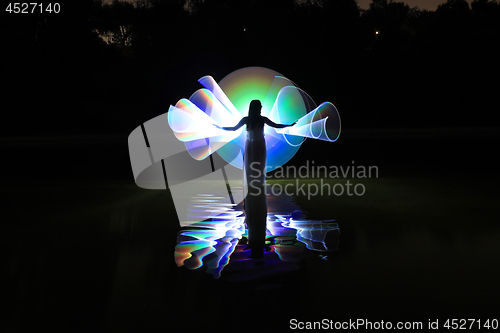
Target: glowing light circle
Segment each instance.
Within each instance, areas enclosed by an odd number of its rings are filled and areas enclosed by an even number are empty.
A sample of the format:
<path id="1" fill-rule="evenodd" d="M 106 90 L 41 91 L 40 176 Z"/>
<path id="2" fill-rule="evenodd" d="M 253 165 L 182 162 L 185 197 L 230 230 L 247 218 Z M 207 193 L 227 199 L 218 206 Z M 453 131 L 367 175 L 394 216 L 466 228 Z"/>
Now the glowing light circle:
<path id="1" fill-rule="evenodd" d="M 286 87 L 295 85 L 281 74 L 273 70 L 261 67 L 248 67 L 232 72 L 220 81 L 219 85 L 241 115 L 243 117 L 248 115 L 248 108 L 251 101 L 256 99 L 261 101 L 262 105 L 261 114 L 277 123 L 290 124 L 304 116 L 311 109 L 301 99 L 298 92 L 293 93 L 291 88 L 286 97 L 278 99 L 281 90 Z M 304 139 L 303 137 L 277 133 L 275 129 L 265 126 L 265 132 L 267 155 L 267 173 L 285 164 L 295 155 Z M 243 166 L 243 153 L 247 132 L 243 130 L 239 136 L 221 148 L 216 151 L 223 159 L 239 168 Z M 241 152 L 239 157 L 235 158 Z"/>
<path id="2" fill-rule="evenodd" d="M 305 138 L 310 138 L 333 142 L 340 136 L 340 117 L 333 103 L 325 102 L 318 107 L 310 96 L 278 72 L 262 67 L 248 67 L 232 72 L 218 83 L 210 76 L 204 76 L 198 81 L 205 87 L 193 93 L 189 99 L 183 98 L 169 108 L 168 122 L 177 139 L 184 142 L 189 154 L 196 160 L 202 160 L 216 152 L 228 163 L 242 170 L 245 143 L 247 135 L 246 128 L 241 128 L 236 131 L 225 131 L 220 127 L 234 127 L 241 118 L 248 115 L 248 109 L 252 100 L 259 100 L 262 105 L 261 114 L 276 123 L 289 125 L 295 122 L 294 126 L 278 129 L 268 126 L 264 126 L 267 156 L 266 172 L 271 171 L 285 164 L 295 155 Z"/>

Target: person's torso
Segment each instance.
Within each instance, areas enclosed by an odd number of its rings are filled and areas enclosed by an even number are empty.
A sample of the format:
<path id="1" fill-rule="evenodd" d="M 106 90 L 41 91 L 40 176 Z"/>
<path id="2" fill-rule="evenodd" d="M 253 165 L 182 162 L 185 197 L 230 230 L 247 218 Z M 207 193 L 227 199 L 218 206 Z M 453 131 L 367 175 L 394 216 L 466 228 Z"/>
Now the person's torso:
<path id="1" fill-rule="evenodd" d="M 249 119 L 249 123 L 247 125 L 247 139 L 250 140 L 263 140 L 264 138 L 264 117 L 260 117 L 257 119 Z"/>

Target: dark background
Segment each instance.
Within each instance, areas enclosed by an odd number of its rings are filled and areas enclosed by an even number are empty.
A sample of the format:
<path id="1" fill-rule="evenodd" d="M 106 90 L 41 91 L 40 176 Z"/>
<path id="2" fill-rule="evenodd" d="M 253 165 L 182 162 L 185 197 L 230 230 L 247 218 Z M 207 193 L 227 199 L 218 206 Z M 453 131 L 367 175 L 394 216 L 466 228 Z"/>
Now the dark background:
<path id="1" fill-rule="evenodd" d="M 10 125 L 4 127 L 1 136 L 100 134 L 127 134 L 139 124 L 165 112 L 169 106 L 201 87 L 196 80 L 205 75 L 211 75 L 218 81 L 234 70 L 248 66 L 261 66 L 276 70 L 296 83 L 318 103 L 329 100 L 341 111 L 344 128 L 493 126 L 499 99 L 498 88 L 499 66 L 500 5 L 494 1 L 476 0 L 469 5 L 465 0 L 446 1 L 434 11 L 411 8 L 403 3 L 381 0 L 374 1 L 367 10 L 360 10 L 354 0 L 338 0 L 296 3 L 292 0 L 264 1 L 144 1 L 134 4 L 119 2 L 103 5 L 96 0 L 61 3 L 61 13 L 27 14 L 1 13 L 0 33 L 3 91 L 3 118 Z M 108 45 L 98 36 L 108 36 Z"/>
<path id="2" fill-rule="evenodd" d="M 297 3 L 290 1 L 144 1 L 133 4 L 114 2 L 106 6 L 94 1 L 61 2 L 61 14 L 10 14 L 2 10 L 0 19 L 1 103 L 2 238 L 8 282 L 3 289 L 2 331 L 25 332 L 46 330 L 66 332 L 155 331 L 217 328 L 221 331 L 255 329 L 286 329 L 291 318 L 305 320 L 369 318 L 374 321 L 461 318 L 492 319 L 498 312 L 499 249 L 497 152 L 499 139 L 496 113 L 499 109 L 500 7 L 499 2 L 449 0 L 433 11 L 411 8 L 400 2 L 374 0 L 368 10 L 360 10 L 352 0 L 337 0 Z M 135 186 L 128 156 L 127 136 L 142 123 L 167 111 L 169 105 L 201 88 L 198 79 L 209 74 L 217 81 L 233 71 L 248 66 L 262 66 L 278 71 L 304 89 L 316 102 L 330 101 L 336 105 L 342 118 L 342 134 L 335 144 L 308 139 L 290 163 L 300 165 L 312 160 L 318 165 L 378 165 L 380 178 L 363 180 L 367 190 L 363 197 L 320 197 L 310 200 L 299 196 L 293 200 L 313 219 L 336 219 L 341 229 L 339 250 L 324 260 L 311 253 L 300 261 L 300 270 L 237 282 L 228 266 L 217 281 L 201 269 L 193 271 L 174 265 L 173 254 L 179 228 L 169 192 L 145 190 Z"/>

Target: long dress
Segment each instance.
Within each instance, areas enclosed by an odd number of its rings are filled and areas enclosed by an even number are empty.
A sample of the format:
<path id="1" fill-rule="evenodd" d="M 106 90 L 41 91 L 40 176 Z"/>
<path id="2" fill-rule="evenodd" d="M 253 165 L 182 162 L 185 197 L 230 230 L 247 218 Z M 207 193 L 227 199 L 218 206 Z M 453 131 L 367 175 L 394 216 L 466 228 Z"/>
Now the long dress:
<path id="1" fill-rule="evenodd" d="M 267 154 L 264 133 L 264 125 L 266 124 L 275 128 L 282 128 L 293 125 L 285 125 L 277 124 L 265 117 L 260 116 L 246 117 L 242 118 L 236 126 L 232 127 L 221 127 L 225 130 L 236 130 L 245 125 L 247 126 L 247 139 L 245 144 L 244 159 L 244 180 L 246 183 L 246 190 L 244 202 L 244 207 L 248 229 L 248 239 L 252 252 L 252 258 L 262 258 L 265 241 L 267 216 L 267 201 L 265 185 L 265 174 Z"/>
<path id="2" fill-rule="evenodd" d="M 244 164 L 247 186 L 247 194 L 245 200 L 245 206 L 246 222 L 249 229 L 249 244 L 257 247 L 252 250 L 252 255 L 261 256 L 265 239 L 267 214 L 267 202 L 265 186 L 265 171 L 267 154 L 264 133 L 264 121 L 249 126 L 247 122 L 247 139 L 245 144 L 244 159 Z M 258 253 L 253 253 L 255 249 Z"/>
<path id="3" fill-rule="evenodd" d="M 255 126 L 251 129 L 247 130 L 247 137 L 245 145 L 244 160 L 247 184 L 249 186 L 264 186 L 265 182 L 265 173 L 267 154 L 264 133 L 264 122 Z"/>

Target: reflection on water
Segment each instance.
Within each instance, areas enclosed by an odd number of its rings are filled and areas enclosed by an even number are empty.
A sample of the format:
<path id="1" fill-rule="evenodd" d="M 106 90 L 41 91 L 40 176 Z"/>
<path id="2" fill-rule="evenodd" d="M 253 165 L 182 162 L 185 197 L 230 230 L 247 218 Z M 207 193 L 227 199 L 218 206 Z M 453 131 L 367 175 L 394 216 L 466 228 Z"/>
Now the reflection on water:
<path id="1" fill-rule="evenodd" d="M 204 195 L 193 199 L 192 210 L 195 215 L 203 214 L 204 210 L 219 210 L 220 214 L 216 217 L 199 222 L 192 223 L 179 232 L 178 237 L 178 244 L 175 249 L 175 261 L 178 266 L 184 265 L 190 269 L 195 269 L 200 268 L 204 264 L 207 268 L 209 273 L 211 273 L 216 277 L 220 276 L 220 271 L 229 263 L 229 258 L 242 236 L 245 232 L 244 219 L 241 212 L 226 204 L 222 204 L 217 200 L 221 198 Z"/>
<path id="2" fill-rule="evenodd" d="M 190 211 L 193 216 L 198 216 L 208 213 L 218 212 L 217 217 L 212 217 L 200 222 L 182 222 L 183 228 L 179 233 L 174 255 L 176 264 L 192 270 L 205 266 L 208 273 L 219 279 L 222 270 L 231 262 L 232 269 L 239 270 L 245 270 L 252 269 L 252 273 L 255 277 L 298 269 L 297 263 L 306 251 L 317 251 L 326 253 L 338 250 L 339 244 L 339 225 L 332 220 L 315 221 L 307 220 L 300 209 L 292 201 L 293 197 L 284 195 L 274 196 L 268 193 L 266 197 L 267 201 L 267 217 L 264 243 L 257 256 L 254 247 L 249 244 L 249 233 L 253 232 L 252 227 L 248 228 L 249 221 L 245 217 L 243 207 L 239 205 L 230 205 L 221 202 L 220 198 L 208 195 L 199 195 L 193 198 Z M 247 274 L 243 276 L 235 275 L 235 279 L 252 278 Z"/>

